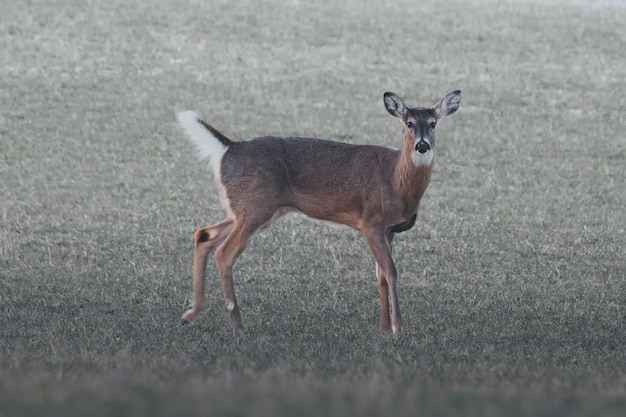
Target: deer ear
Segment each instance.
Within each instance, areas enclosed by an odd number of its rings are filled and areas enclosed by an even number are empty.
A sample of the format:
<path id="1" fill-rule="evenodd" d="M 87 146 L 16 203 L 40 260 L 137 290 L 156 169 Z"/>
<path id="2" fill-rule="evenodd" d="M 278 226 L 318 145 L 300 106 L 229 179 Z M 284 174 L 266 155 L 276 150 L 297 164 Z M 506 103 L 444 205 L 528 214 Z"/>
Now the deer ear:
<path id="1" fill-rule="evenodd" d="M 461 99 L 461 90 L 455 90 L 447 95 L 438 103 L 433 107 L 436 113 L 438 118 L 442 118 L 448 115 L 455 113 L 458 109 L 460 105 Z"/>
<path id="2" fill-rule="evenodd" d="M 395 94 L 387 91 L 384 95 L 384 103 L 387 110 L 391 115 L 398 118 L 403 119 L 407 112 L 408 111 L 401 98 Z"/>

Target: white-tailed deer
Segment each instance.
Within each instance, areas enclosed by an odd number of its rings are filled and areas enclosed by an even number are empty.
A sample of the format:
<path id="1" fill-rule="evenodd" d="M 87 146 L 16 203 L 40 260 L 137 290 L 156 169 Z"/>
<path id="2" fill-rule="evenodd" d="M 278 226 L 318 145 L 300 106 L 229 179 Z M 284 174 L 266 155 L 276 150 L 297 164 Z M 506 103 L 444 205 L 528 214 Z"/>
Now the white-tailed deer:
<path id="1" fill-rule="evenodd" d="M 404 126 L 404 142 L 401 150 L 380 146 L 358 145 L 308 138 L 261 137 L 246 141 L 233 142 L 190 110 L 177 114 L 178 122 L 203 159 L 209 159 L 222 204 L 227 212 L 227 218 L 219 223 L 196 231 L 193 276 L 193 302 L 182 318 L 184 324 L 191 322 L 202 310 L 205 296 L 205 271 L 208 254 L 215 248 L 215 257 L 231 325 L 235 330 L 243 327 L 233 284 L 233 266 L 255 232 L 283 214 L 293 211 L 301 213 L 314 219 L 346 225 L 361 232 L 365 237 L 375 259 L 379 290 L 382 329 L 395 335 L 401 333 L 402 325 L 397 292 L 397 273 L 391 254 L 391 244 L 395 234 L 409 229 L 414 225 L 421 197 L 428 186 L 433 166 L 433 156 L 436 140 L 435 127 L 440 119 L 457 111 L 461 100 L 461 92 L 457 90 L 448 94 L 431 108 L 408 108 L 396 94 L 384 93 L 384 103 L 388 112 L 401 120 Z"/>

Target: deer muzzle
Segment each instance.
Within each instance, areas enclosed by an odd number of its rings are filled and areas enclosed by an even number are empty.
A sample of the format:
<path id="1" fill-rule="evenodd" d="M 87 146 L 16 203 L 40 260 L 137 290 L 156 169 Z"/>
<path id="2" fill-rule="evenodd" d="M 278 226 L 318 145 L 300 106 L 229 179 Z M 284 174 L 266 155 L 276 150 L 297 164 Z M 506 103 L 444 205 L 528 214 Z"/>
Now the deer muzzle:
<path id="1" fill-rule="evenodd" d="M 430 149 L 430 144 L 423 139 L 421 139 L 415 146 L 415 150 L 421 154 L 423 154 L 429 151 Z"/>

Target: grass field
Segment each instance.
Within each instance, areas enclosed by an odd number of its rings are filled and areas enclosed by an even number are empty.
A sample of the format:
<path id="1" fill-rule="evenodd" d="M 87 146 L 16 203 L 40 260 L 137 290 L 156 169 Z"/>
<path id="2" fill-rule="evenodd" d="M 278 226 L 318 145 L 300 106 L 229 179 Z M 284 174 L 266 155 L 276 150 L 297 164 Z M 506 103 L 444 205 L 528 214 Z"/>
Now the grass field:
<path id="1" fill-rule="evenodd" d="M 532 416 L 623 415 L 626 411 L 626 79 L 626 3 L 619 1 L 314 1 L 41 1 L 19 2 L 0 0 L 0 409 L 0 416 L 339 415 L 397 415 Z M 396 340 L 380 333 L 377 289 L 373 259 L 358 233 L 315 224 L 298 217 L 285 217 L 257 236 L 236 265 L 235 282 L 246 331 L 230 331 L 214 263 L 208 266 L 207 309 L 190 327 L 179 326 L 179 318 L 190 300 L 193 231 L 223 218 L 208 168 L 199 163 L 174 122 L 176 111 L 192 108 L 234 140 L 269 134 L 309 136 L 398 147 L 403 130 L 384 110 L 382 93 L 394 90 L 410 105 L 429 105 L 456 88 L 464 91 L 460 111 L 440 125 L 435 170 L 414 229 L 397 237 L 394 249 L 405 334 Z"/>

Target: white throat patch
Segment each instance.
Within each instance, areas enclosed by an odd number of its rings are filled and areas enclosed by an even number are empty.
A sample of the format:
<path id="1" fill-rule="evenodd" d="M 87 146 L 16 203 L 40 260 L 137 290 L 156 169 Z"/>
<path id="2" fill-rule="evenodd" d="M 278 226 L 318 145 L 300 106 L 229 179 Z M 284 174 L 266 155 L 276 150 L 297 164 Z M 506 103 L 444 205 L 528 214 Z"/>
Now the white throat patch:
<path id="1" fill-rule="evenodd" d="M 411 156 L 412 161 L 414 165 L 418 167 L 423 166 L 427 166 L 431 164 L 433 160 L 434 156 L 432 149 L 430 149 L 426 152 L 422 154 L 416 151 L 413 152 Z"/>

